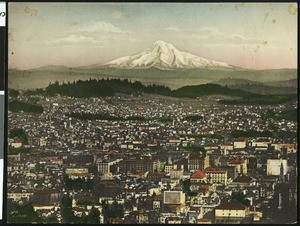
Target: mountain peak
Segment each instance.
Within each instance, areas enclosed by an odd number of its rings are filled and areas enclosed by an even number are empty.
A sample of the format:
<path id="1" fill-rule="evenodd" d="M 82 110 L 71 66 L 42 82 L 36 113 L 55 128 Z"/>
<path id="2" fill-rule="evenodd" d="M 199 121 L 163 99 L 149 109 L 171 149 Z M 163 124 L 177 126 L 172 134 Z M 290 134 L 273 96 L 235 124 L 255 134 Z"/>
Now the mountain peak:
<path id="1" fill-rule="evenodd" d="M 166 42 L 161 40 L 157 40 L 159 41 L 156 41 L 152 44 L 155 45 L 165 45 L 170 44 Z"/>
<path id="2" fill-rule="evenodd" d="M 137 69 L 154 67 L 160 69 L 165 70 L 185 68 L 186 69 L 199 68 L 222 67 L 230 68 L 233 67 L 225 63 L 209 60 L 189 53 L 183 52 L 177 49 L 171 44 L 161 40 L 160 40 L 153 43 L 152 47 L 149 48 L 135 55 L 122 57 L 104 64 L 106 66 L 117 68 L 132 69 L 137 68 Z"/>
<path id="3" fill-rule="evenodd" d="M 157 40 L 159 41 L 155 41 L 153 44 L 153 46 L 167 47 L 171 47 L 176 48 L 171 44 L 161 40 Z"/>

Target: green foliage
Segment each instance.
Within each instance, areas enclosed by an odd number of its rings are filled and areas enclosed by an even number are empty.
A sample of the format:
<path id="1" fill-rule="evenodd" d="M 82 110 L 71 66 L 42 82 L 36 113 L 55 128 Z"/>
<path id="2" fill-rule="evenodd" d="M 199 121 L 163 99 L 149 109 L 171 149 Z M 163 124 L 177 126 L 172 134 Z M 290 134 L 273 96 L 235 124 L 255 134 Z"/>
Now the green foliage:
<path id="1" fill-rule="evenodd" d="M 181 148 L 185 151 L 192 152 L 200 153 L 198 152 L 205 152 L 205 151 L 204 147 L 200 146 L 190 146 L 189 147 L 185 147 Z"/>
<path id="2" fill-rule="evenodd" d="M 186 179 L 188 180 L 182 180 L 181 183 L 182 188 L 184 193 L 188 195 L 189 196 L 196 196 L 199 194 L 195 191 L 191 191 L 190 186 L 191 186 L 191 182 L 190 179 Z"/>
<path id="3" fill-rule="evenodd" d="M 26 154 L 30 153 L 33 149 L 29 148 L 14 148 L 10 147 L 9 150 L 9 154 L 12 155 L 22 154 Z"/>
<path id="4" fill-rule="evenodd" d="M 171 118 L 153 118 L 150 120 L 164 123 L 168 123 L 173 122 L 173 119 Z"/>
<path id="5" fill-rule="evenodd" d="M 230 100 L 221 100 L 220 103 L 227 104 L 243 104 L 248 105 L 246 104 L 261 105 L 275 105 L 283 103 L 297 98 L 297 96 L 292 94 L 270 95 L 260 95 L 256 94 L 252 96 L 251 95 L 243 98 L 242 99 Z"/>
<path id="6" fill-rule="evenodd" d="M 252 97 L 258 95 L 251 93 L 247 92 L 237 89 L 232 89 L 215 84 L 201 84 L 203 85 L 189 86 L 185 86 L 173 91 L 172 91 L 171 95 L 177 97 L 186 97 L 193 98 L 200 97 L 206 95 L 223 95 L 243 97 Z"/>
<path id="7" fill-rule="evenodd" d="M 92 207 L 92 209 L 90 211 L 88 216 L 84 218 L 82 219 L 84 219 L 82 223 L 93 224 L 99 224 L 99 220 L 100 214 L 99 210 L 94 207 Z"/>
<path id="8" fill-rule="evenodd" d="M 42 218 L 40 219 L 39 223 L 48 224 L 53 224 L 58 223 L 58 222 L 57 218 L 53 216 L 54 217 Z"/>
<path id="9" fill-rule="evenodd" d="M 74 221 L 74 215 L 72 209 L 72 197 L 68 195 L 66 196 L 65 196 L 61 199 L 62 211 L 62 218 L 65 224 L 66 223 L 70 223 Z"/>
<path id="10" fill-rule="evenodd" d="M 140 116 L 130 116 L 126 118 L 126 120 L 137 121 L 144 121 L 148 120 L 144 117 Z"/>
<path id="11" fill-rule="evenodd" d="M 48 95 L 53 96 L 57 94 L 74 97 L 79 97 L 83 98 L 94 97 L 109 96 L 113 96 L 114 92 L 112 88 L 108 86 L 106 80 L 101 81 L 93 80 L 89 79 L 91 80 L 85 81 L 79 80 L 75 82 L 71 83 L 64 83 L 60 85 L 57 80 L 54 84 L 50 84 L 45 90 L 45 94 Z"/>
<path id="12" fill-rule="evenodd" d="M 57 81 L 52 84 L 50 83 L 48 87 L 44 89 L 38 89 L 25 92 L 27 95 L 42 94 L 52 96 L 59 94 L 60 95 L 80 98 L 101 97 L 113 96 L 117 93 L 130 94 L 138 95 L 142 93 L 150 93 L 181 98 L 194 98 L 206 95 L 223 95 L 236 97 L 240 97 L 240 99 L 230 100 L 221 100 L 220 103 L 227 104 L 279 104 L 296 98 L 296 95 L 291 94 L 273 95 L 262 95 L 244 91 L 239 89 L 233 89 L 215 84 L 206 84 L 191 86 L 185 86 L 173 91 L 169 87 L 162 85 L 149 85 L 147 86 L 138 81 L 132 82 L 127 79 L 122 80 L 120 79 L 90 79 L 84 81 L 80 80 L 71 83 L 71 82 L 61 84 Z M 199 119 L 191 117 L 186 119 L 193 121 Z"/>
<path id="13" fill-rule="evenodd" d="M 103 209 L 102 211 L 104 218 L 104 222 L 105 224 L 110 223 L 112 218 L 123 218 L 124 216 L 124 208 L 122 204 L 117 204 L 119 203 L 115 202 L 114 203 L 110 205 L 108 204 L 104 201 L 102 204 Z"/>
<path id="14" fill-rule="evenodd" d="M 29 98 L 28 96 L 28 102 L 35 104 L 37 104 L 39 102 L 40 98 L 36 97 L 34 97 L 30 96 Z"/>
<path id="15" fill-rule="evenodd" d="M 72 179 L 68 179 L 70 178 L 65 177 L 65 181 L 67 189 L 70 190 L 82 190 L 80 189 L 86 190 L 90 190 L 94 188 L 94 180 L 92 179 L 88 179 L 86 180 L 82 178 Z"/>
<path id="16" fill-rule="evenodd" d="M 99 220 L 100 214 L 99 210 L 97 209 L 93 206 L 88 215 L 87 216 L 79 217 L 75 216 L 73 211 L 72 208 L 72 197 L 68 195 L 64 197 L 63 197 L 61 201 L 62 207 L 62 216 L 64 223 L 84 224 L 99 224 Z"/>
<path id="17" fill-rule="evenodd" d="M 297 132 L 285 131 L 279 131 L 276 133 L 276 137 L 279 138 L 283 139 L 298 138 Z"/>
<path id="18" fill-rule="evenodd" d="M 45 90 L 41 88 L 36 88 L 38 89 L 30 90 L 26 90 L 24 93 L 25 96 L 39 95 L 43 95 L 45 91 Z"/>
<path id="19" fill-rule="evenodd" d="M 19 91 L 18 91 L 14 89 L 9 89 L 8 91 L 8 95 L 11 97 L 18 97 L 19 95 Z"/>
<path id="20" fill-rule="evenodd" d="M 190 179 L 185 180 L 181 181 L 182 188 L 184 193 L 188 194 L 188 193 L 192 191 L 190 189 L 191 183 Z"/>
<path id="21" fill-rule="evenodd" d="M 185 120 L 192 122 L 198 121 L 204 118 L 202 116 L 194 115 L 189 115 L 191 116 L 187 116 L 186 115 Z"/>
<path id="22" fill-rule="evenodd" d="M 104 79 L 98 80 L 94 79 L 90 79 L 85 81 L 79 80 L 75 82 L 69 83 L 71 82 L 61 84 L 57 81 L 54 83 L 49 85 L 44 91 L 40 89 L 36 89 L 35 91 L 30 91 L 30 94 L 39 94 L 43 93 L 46 95 L 53 96 L 57 94 L 74 97 L 80 98 L 99 97 L 113 96 L 117 93 L 132 94 L 138 94 L 142 92 L 148 93 L 163 94 L 167 94 L 171 91 L 169 87 L 158 85 L 152 85 L 144 86 L 140 81 L 131 82 L 127 79 L 123 80 L 117 79 Z"/>
<path id="23" fill-rule="evenodd" d="M 28 144 L 28 139 L 27 135 L 23 129 L 15 128 L 14 128 L 10 130 L 9 133 L 9 138 L 14 139 L 18 138 L 19 139 L 20 139 L 23 144 Z"/>
<path id="24" fill-rule="evenodd" d="M 233 192 L 231 198 L 233 200 L 235 200 L 239 202 L 245 206 L 248 206 L 249 208 L 250 204 L 250 200 L 246 198 L 246 197 L 243 193 L 242 191 L 237 191 L 239 192 Z"/>
<path id="25" fill-rule="evenodd" d="M 168 87 L 163 85 L 159 85 L 153 84 L 154 85 L 149 85 L 145 87 L 144 87 L 143 91 L 146 93 L 151 93 L 163 95 L 169 95 L 169 94 L 171 91 L 172 90 Z"/>
<path id="26" fill-rule="evenodd" d="M 14 101 L 9 102 L 9 110 L 13 112 L 22 112 L 20 111 L 31 113 L 43 113 L 43 107 L 40 105 L 28 103 L 20 101 L 12 100 Z"/>
<path id="27" fill-rule="evenodd" d="M 293 121 L 297 121 L 297 109 L 293 109 L 293 110 L 286 111 L 279 113 L 280 112 L 276 112 L 269 110 L 267 112 L 264 116 L 265 119 L 269 119 L 271 118 L 276 120 L 280 120 L 283 119 Z"/>
<path id="28" fill-rule="evenodd" d="M 8 206 L 8 222 L 11 223 L 27 223 L 40 222 L 41 220 L 36 212 L 35 212 L 33 207 L 31 203 L 26 204 L 24 205 L 20 205 L 13 203 L 9 205 Z"/>
<path id="29" fill-rule="evenodd" d="M 267 131 L 261 131 L 263 132 L 252 130 L 245 131 L 241 130 L 234 130 L 231 134 L 231 135 L 233 138 L 246 137 L 272 137 L 275 136 L 271 133 L 273 132 Z"/>

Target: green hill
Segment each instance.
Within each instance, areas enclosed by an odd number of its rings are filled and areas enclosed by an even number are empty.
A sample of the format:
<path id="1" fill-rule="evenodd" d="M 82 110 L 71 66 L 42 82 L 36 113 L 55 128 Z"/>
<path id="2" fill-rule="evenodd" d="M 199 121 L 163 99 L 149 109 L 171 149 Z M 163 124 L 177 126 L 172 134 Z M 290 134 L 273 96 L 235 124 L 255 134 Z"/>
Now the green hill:
<path id="1" fill-rule="evenodd" d="M 172 91 L 171 95 L 175 97 L 185 97 L 194 98 L 199 97 L 205 95 L 222 95 L 240 97 L 249 97 L 260 96 L 255 94 L 247 92 L 237 89 L 233 89 L 215 84 L 205 84 L 201 85 L 191 86 L 186 86 L 173 91 Z"/>
<path id="2" fill-rule="evenodd" d="M 184 86 L 190 85 L 211 83 L 224 78 L 241 79 L 245 79 L 257 82 L 267 83 L 277 81 L 293 79 L 297 79 L 297 69 L 264 70 L 224 69 L 208 69 L 204 68 L 192 69 L 164 70 L 160 70 L 156 68 L 140 69 L 119 69 L 96 66 L 90 66 L 74 68 L 70 68 L 62 66 L 47 66 L 29 70 L 20 70 L 12 69 L 8 71 L 8 78 L 9 88 L 26 90 L 27 89 L 44 88 L 48 86 L 50 82 L 54 83 L 55 81 L 64 82 L 73 82 L 79 80 L 110 78 L 129 79 L 133 81 L 139 81 L 145 84 L 155 84 L 168 86 L 172 89 L 177 89 Z"/>
<path id="3" fill-rule="evenodd" d="M 90 79 L 85 81 L 80 80 L 75 82 L 62 83 L 56 82 L 43 89 L 37 89 L 33 91 L 27 91 L 28 94 L 40 94 L 53 96 L 57 94 L 74 97 L 85 98 L 95 97 L 112 96 L 116 95 L 117 93 L 130 94 L 137 94 L 148 93 L 181 98 L 195 98 L 207 95 L 221 95 L 237 97 L 239 99 L 229 100 L 221 100 L 221 103 L 228 104 L 276 104 L 288 101 L 297 97 L 296 95 L 264 95 L 256 94 L 237 89 L 233 89 L 215 84 L 205 84 L 193 86 L 186 86 L 173 91 L 169 87 L 161 85 L 145 85 L 138 81 L 132 82 L 126 79 L 125 80 L 115 79 L 102 79 L 98 80 L 94 79 Z"/>

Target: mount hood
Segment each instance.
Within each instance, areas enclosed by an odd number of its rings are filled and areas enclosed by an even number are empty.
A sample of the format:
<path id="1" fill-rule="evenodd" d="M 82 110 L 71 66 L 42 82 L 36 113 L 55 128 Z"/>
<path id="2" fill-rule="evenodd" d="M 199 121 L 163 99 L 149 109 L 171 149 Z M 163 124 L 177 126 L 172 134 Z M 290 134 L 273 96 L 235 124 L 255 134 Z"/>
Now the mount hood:
<path id="1" fill-rule="evenodd" d="M 179 50 L 175 48 L 172 44 L 162 41 L 155 41 L 151 47 L 135 55 L 122 57 L 109 62 L 102 65 L 114 68 L 131 69 L 138 69 L 149 68 L 153 67 L 164 70 L 181 69 L 207 68 L 212 68 L 216 67 L 220 68 L 232 68 L 234 67 L 226 63 L 220 62 L 215 61 L 207 59 L 185 52 Z"/>

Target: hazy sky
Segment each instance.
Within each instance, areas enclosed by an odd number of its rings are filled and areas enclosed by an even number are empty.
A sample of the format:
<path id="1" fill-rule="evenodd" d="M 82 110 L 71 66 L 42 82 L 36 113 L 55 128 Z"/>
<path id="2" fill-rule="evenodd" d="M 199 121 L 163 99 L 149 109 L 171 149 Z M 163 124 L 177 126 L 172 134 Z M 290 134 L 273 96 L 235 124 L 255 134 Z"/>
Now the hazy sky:
<path id="1" fill-rule="evenodd" d="M 224 62 L 244 68 L 257 69 L 297 68 L 297 4 L 287 3 L 220 3 L 122 3 L 9 3 L 8 21 L 9 41 L 9 68 L 27 69 L 47 65 L 63 65 L 73 67 L 94 64 L 100 64 L 127 55 L 133 55 L 151 46 L 154 41 L 161 40 L 171 43 L 180 50 L 210 59 Z"/>

